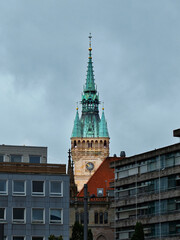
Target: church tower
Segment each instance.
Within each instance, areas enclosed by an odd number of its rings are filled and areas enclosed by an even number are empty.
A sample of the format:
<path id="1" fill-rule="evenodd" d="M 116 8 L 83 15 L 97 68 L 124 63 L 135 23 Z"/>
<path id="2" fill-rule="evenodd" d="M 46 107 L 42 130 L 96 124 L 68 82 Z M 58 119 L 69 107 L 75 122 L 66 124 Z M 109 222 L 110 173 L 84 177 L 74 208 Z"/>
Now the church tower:
<path id="1" fill-rule="evenodd" d="M 82 110 L 81 117 L 79 117 L 78 108 L 76 108 L 76 113 L 71 139 L 71 147 L 72 159 L 74 163 L 74 176 L 79 192 L 83 187 L 84 185 L 89 179 L 97 169 L 104 159 L 109 156 L 109 135 L 108 131 L 107 124 L 104 113 L 104 108 L 102 108 L 102 115 L 100 119 L 99 112 L 99 103 L 100 105 L 99 96 L 95 83 L 92 58 L 91 35 L 89 37 L 89 52 L 87 73 L 86 80 L 83 91 L 81 102 L 82 106 Z"/>

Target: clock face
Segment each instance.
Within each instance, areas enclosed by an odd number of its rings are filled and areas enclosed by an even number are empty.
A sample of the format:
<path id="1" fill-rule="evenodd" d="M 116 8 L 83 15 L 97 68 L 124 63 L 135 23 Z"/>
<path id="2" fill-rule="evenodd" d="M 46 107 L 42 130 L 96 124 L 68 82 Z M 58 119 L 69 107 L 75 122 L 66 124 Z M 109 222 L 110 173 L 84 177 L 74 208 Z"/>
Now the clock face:
<path id="1" fill-rule="evenodd" d="M 92 162 L 88 162 L 86 165 L 86 169 L 90 171 L 92 171 L 94 168 L 94 164 Z"/>

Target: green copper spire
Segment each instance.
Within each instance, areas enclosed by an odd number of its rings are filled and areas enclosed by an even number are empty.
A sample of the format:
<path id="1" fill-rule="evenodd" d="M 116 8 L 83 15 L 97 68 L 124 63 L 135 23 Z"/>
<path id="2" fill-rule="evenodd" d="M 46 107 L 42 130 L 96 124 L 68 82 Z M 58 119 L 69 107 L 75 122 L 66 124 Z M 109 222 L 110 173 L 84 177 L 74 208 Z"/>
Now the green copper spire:
<path id="1" fill-rule="evenodd" d="M 78 111 L 77 111 L 72 134 L 72 137 L 90 138 L 105 137 L 109 137 L 106 120 L 105 121 L 104 110 L 102 116 L 102 120 L 100 120 L 99 113 L 99 106 L 100 102 L 99 99 L 99 95 L 97 91 L 95 83 L 94 76 L 92 57 L 91 38 L 92 38 L 90 33 L 89 40 L 89 55 L 88 59 L 87 76 L 85 85 L 83 90 L 81 103 L 82 105 L 82 114 L 80 120 L 79 117 Z"/>
<path id="2" fill-rule="evenodd" d="M 86 82 L 84 90 L 84 92 L 95 91 L 96 91 L 94 79 L 94 74 L 92 62 L 92 57 L 91 50 L 92 52 L 91 43 L 91 39 L 92 37 L 90 33 L 89 40 L 89 56 L 87 73 Z"/>
<path id="3" fill-rule="evenodd" d="M 76 108 L 77 112 L 76 111 L 76 116 L 74 121 L 74 125 L 71 137 L 81 137 L 81 123 L 79 117 L 78 108 Z"/>
<path id="4" fill-rule="evenodd" d="M 107 129 L 107 124 L 104 113 L 104 107 L 102 110 L 102 115 L 101 120 L 99 124 L 99 137 L 109 137 L 108 128 Z"/>

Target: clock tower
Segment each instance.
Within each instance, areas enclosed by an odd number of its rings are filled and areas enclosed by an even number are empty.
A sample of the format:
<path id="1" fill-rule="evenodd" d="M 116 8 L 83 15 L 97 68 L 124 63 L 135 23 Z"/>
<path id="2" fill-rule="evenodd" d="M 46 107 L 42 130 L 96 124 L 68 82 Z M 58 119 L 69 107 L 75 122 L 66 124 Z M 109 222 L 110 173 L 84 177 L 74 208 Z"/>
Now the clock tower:
<path id="1" fill-rule="evenodd" d="M 109 135 L 108 131 L 107 124 L 104 113 L 104 108 L 102 108 L 102 115 L 100 119 L 99 112 L 99 103 L 100 105 L 99 96 L 95 82 L 94 77 L 92 57 L 91 38 L 92 38 L 90 34 L 89 39 L 89 52 L 87 73 L 86 82 L 84 86 L 81 102 L 82 106 L 82 110 L 81 117 L 79 117 L 78 107 L 76 109 L 76 117 L 75 117 L 73 129 L 71 137 L 71 147 L 72 159 L 74 163 L 74 178 L 79 192 L 82 189 L 84 185 L 89 179 L 97 169 L 104 159 L 109 156 Z"/>

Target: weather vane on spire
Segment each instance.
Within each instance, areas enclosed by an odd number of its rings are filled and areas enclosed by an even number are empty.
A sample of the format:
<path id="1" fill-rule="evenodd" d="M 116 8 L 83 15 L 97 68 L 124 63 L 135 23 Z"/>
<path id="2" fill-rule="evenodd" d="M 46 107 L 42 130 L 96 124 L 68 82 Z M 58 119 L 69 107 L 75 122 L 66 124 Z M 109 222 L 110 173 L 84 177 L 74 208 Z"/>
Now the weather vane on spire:
<path id="1" fill-rule="evenodd" d="M 91 37 L 92 39 L 91 33 L 89 33 L 89 51 L 91 48 Z"/>
<path id="2" fill-rule="evenodd" d="M 104 110 L 104 102 L 102 102 L 102 110 Z"/>

